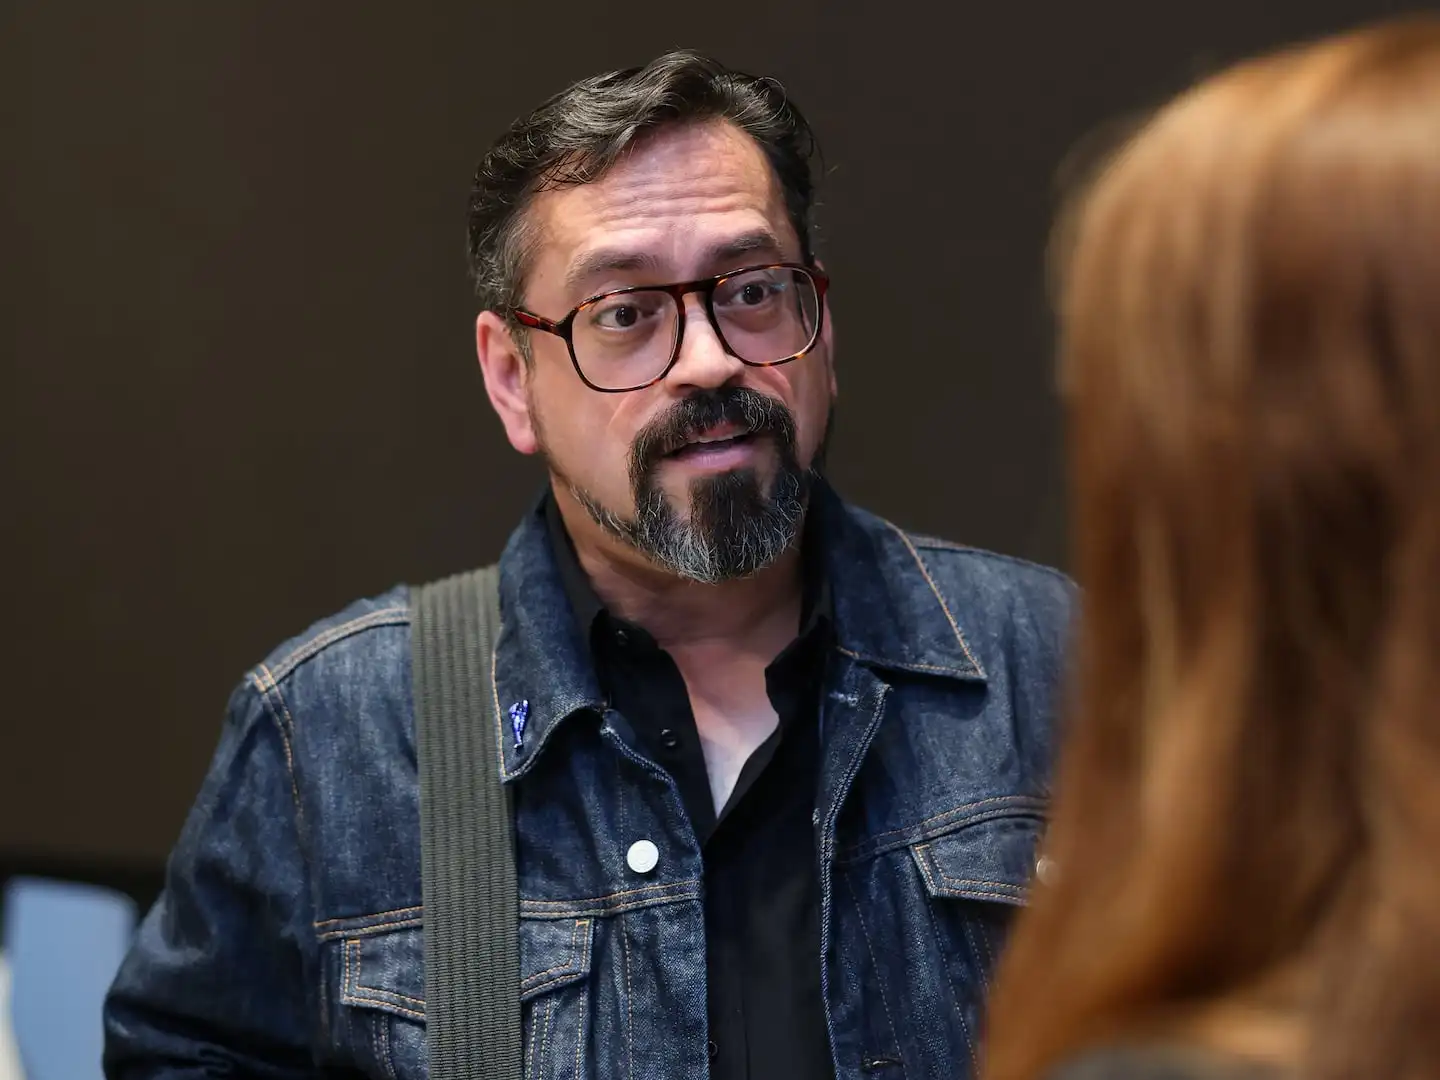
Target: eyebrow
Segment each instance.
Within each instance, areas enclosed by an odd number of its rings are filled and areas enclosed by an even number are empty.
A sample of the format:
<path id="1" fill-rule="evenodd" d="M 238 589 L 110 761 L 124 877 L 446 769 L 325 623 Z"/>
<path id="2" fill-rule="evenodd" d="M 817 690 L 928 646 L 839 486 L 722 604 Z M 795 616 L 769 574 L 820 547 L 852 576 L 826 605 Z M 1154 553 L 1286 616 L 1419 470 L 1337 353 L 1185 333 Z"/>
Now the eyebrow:
<path id="1" fill-rule="evenodd" d="M 660 270 L 659 260 L 653 255 L 628 249 L 599 248 L 582 255 L 565 274 L 564 286 L 568 294 L 574 294 L 587 281 L 600 274 L 618 271 Z M 708 248 L 702 255 L 702 265 L 722 264 L 752 253 L 768 253 L 778 257 L 783 251 L 783 243 L 773 231 L 761 228 L 729 239 Z"/>

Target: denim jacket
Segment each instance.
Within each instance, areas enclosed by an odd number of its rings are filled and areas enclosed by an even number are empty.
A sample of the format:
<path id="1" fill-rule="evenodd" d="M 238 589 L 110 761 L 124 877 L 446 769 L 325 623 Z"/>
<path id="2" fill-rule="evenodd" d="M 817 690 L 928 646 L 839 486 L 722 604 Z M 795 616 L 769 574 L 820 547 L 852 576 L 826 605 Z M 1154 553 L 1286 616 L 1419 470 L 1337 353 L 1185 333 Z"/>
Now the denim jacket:
<path id="1" fill-rule="evenodd" d="M 837 1078 L 951 1080 L 969 1075 L 976 1057 L 982 997 L 1006 927 L 1031 881 L 1046 805 L 1057 680 L 1062 670 L 1074 590 L 1062 574 L 1023 562 L 909 534 L 830 495 L 813 508 L 831 584 L 835 634 L 820 703 L 822 759 L 813 823 L 822 908 L 822 982 Z M 143 924 L 106 1003 L 107 1073 L 113 1080 L 237 1075 L 284 1078 L 338 1075 L 409 1080 L 427 1075 L 417 774 L 413 727 L 407 592 L 402 587 L 324 620 L 253 668 L 233 695 L 214 761 L 171 857 L 165 892 Z M 529 702 L 522 749 L 505 739 L 501 772 L 515 794 L 525 1074 L 538 1080 L 704 1080 L 708 1070 L 702 854 L 673 782 L 603 699 L 537 510 L 518 527 L 501 558 L 503 627 L 494 671 L 498 703 Z M 642 838 L 658 846 L 659 864 L 642 874 L 627 865 L 627 849 Z"/>

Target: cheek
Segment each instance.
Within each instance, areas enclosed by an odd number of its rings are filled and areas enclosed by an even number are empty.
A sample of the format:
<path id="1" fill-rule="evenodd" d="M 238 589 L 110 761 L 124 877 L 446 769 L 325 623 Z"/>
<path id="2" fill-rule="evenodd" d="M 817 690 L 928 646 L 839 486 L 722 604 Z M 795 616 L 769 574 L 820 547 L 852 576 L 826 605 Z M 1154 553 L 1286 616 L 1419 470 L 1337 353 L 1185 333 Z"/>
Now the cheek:
<path id="1" fill-rule="evenodd" d="M 603 395 L 582 387 L 579 395 L 567 391 L 549 393 L 553 388 L 537 383 L 532 408 L 539 417 L 545 441 L 545 448 L 561 471 L 598 492 L 607 491 L 616 482 L 628 486 L 628 457 L 635 430 L 634 423 L 626 414 L 634 410 L 617 395 Z"/>
<path id="2" fill-rule="evenodd" d="M 604 438 L 607 445 L 619 447 L 622 454 L 628 455 L 635 439 L 645 425 L 655 414 L 656 408 L 653 402 L 649 401 L 650 392 L 638 391 L 619 395 L 607 395 L 611 400 L 607 409 L 604 427 Z"/>
<path id="3" fill-rule="evenodd" d="M 755 389 L 781 401 L 791 412 L 799 429 L 799 440 L 802 456 L 807 457 L 816 451 L 823 435 L 831 402 L 829 369 L 820 362 L 820 356 L 811 356 L 777 368 L 756 370 L 759 377 L 752 384 Z"/>

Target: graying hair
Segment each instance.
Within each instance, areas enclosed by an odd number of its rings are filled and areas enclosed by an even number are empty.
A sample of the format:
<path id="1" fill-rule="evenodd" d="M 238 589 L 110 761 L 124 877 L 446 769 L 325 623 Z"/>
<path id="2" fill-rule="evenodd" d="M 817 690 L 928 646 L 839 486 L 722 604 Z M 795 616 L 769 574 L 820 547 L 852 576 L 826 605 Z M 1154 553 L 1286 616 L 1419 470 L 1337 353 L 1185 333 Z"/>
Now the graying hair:
<path id="1" fill-rule="evenodd" d="M 532 197 L 543 190 L 595 180 L 640 139 L 663 125 L 711 119 L 725 119 L 752 137 L 765 154 L 783 189 L 787 211 L 807 264 L 814 259 L 811 237 L 814 194 L 810 160 L 819 150 L 809 125 L 777 81 L 732 71 L 713 60 L 688 50 L 667 53 L 645 66 L 598 75 L 577 82 L 513 124 L 490 149 L 476 170 L 469 199 L 468 250 L 471 278 L 480 307 L 506 315 L 514 330 L 522 330 L 509 314 L 519 304 L 536 238 L 525 213 Z"/>

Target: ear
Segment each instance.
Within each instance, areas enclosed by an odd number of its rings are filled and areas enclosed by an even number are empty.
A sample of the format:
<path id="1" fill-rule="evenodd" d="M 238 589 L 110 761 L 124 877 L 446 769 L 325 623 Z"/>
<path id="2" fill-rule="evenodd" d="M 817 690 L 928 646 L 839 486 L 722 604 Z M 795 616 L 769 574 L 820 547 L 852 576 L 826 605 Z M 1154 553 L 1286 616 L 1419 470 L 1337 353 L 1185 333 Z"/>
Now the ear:
<path id="1" fill-rule="evenodd" d="M 530 370 L 515 341 L 507 324 L 497 313 L 488 310 L 481 313 L 476 319 L 476 350 L 488 396 L 504 427 L 511 445 L 522 454 L 535 454 L 539 448 L 536 425 L 531 415 L 528 388 Z"/>
<path id="2" fill-rule="evenodd" d="M 828 290 L 823 303 L 823 318 L 821 336 L 826 365 L 828 369 L 830 380 L 830 391 L 832 399 L 838 395 L 838 387 L 834 357 L 834 322 Z M 824 272 L 824 263 L 817 259 L 815 265 Z"/>

